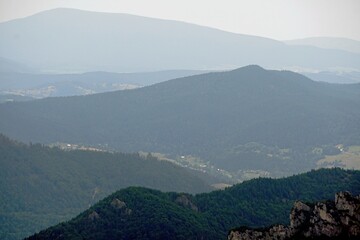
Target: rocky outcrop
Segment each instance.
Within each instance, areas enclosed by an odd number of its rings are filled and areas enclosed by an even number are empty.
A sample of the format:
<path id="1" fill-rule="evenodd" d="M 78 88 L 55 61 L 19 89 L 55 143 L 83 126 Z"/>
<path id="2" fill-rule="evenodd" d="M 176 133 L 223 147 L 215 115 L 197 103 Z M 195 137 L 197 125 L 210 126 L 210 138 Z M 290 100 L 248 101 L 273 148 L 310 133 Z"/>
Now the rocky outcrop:
<path id="1" fill-rule="evenodd" d="M 290 215 L 290 226 L 277 225 L 264 229 L 253 229 L 244 227 L 230 231 L 228 238 L 230 240 L 270 240 L 307 239 L 360 239 L 360 196 L 354 197 L 348 192 L 341 192 L 335 195 L 335 202 L 331 201 L 314 203 L 314 205 L 306 204 L 299 201 L 295 202 Z"/>
<path id="2" fill-rule="evenodd" d="M 116 209 L 120 209 L 124 207 L 126 207 L 126 203 L 116 198 L 112 200 L 111 205 L 113 207 Z"/>
<path id="3" fill-rule="evenodd" d="M 88 219 L 91 221 L 94 221 L 100 218 L 99 214 L 95 211 L 93 211 L 88 215 Z"/>
<path id="4" fill-rule="evenodd" d="M 110 205 L 114 208 L 118 210 L 120 209 L 121 210 L 123 214 L 127 215 L 131 215 L 132 211 L 132 209 L 128 208 L 127 207 L 126 203 L 122 201 L 117 198 L 115 198 L 111 201 Z"/>
<path id="5" fill-rule="evenodd" d="M 185 194 L 182 194 L 176 198 L 175 202 L 180 205 L 187 208 L 192 209 L 194 211 L 198 212 L 198 207 L 191 201 L 189 196 Z"/>
<path id="6" fill-rule="evenodd" d="M 228 239 L 235 240 L 266 240 L 270 240 L 274 239 L 279 240 L 291 239 L 291 231 L 286 227 L 282 225 L 276 225 L 269 228 L 263 229 L 253 229 L 247 228 L 245 227 L 230 231 L 229 236 L 228 234 Z"/>

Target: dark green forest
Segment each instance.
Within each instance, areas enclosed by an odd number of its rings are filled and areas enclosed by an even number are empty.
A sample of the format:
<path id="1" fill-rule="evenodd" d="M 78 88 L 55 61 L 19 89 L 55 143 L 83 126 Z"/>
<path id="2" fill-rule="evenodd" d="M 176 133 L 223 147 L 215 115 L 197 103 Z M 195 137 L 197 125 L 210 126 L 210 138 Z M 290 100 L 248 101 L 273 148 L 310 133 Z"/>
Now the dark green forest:
<path id="1" fill-rule="evenodd" d="M 0 239 L 18 239 L 62 221 L 68 220 L 106 196 L 115 191 L 130 186 L 143 186 L 160 190 L 197 193 L 211 190 L 210 183 L 213 179 L 199 172 L 194 172 L 165 161 L 160 161 L 150 155 L 143 157 L 136 153 L 132 154 L 99 152 L 75 150 L 71 151 L 65 151 L 55 147 L 51 148 L 38 144 L 25 144 L 13 141 L 4 136 L 0 135 Z"/>
<path id="2" fill-rule="evenodd" d="M 166 193 L 145 188 L 133 187 L 121 190 L 111 195 L 70 221 L 59 224 L 27 239 L 39 239 L 144 239 L 226 239 L 227 233 L 232 228 L 244 225 L 255 227 L 262 227 L 277 223 L 287 224 L 289 220 L 289 213 L 295 200 L 299 200 L 312 202 L 333 199 L 336 192 L 347 190 L 355 194 L 360 194 L 360 171 L 333 169 L 323 169 L 281 179 L 269 179 L 261 178 L 248 181 L 223 190 L 195 195 L 174 192 Z"/>

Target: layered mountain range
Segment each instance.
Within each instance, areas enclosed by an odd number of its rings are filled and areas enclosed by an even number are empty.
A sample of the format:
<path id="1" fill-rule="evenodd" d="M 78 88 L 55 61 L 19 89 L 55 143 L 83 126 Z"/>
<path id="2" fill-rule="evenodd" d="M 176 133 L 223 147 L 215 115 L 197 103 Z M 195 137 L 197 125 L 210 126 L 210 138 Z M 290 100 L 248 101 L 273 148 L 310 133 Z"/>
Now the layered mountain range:
<path id="1" fill-rule="evenodd" d="M 360 163 L 360 61 L 359 42 L 350 39 L 314 38 L 283 42 L 261 37 L 239 34 L 177 21 L 164 20 L 119 13 L 103 13 L 63 8 L 46 11 L 27 17 L 0 23 L 0 239 L 15 240 L 26 237 L 30 239 L 225 239 L 230 230 L 240 226 L 247 226 L 230 232 L 229 238 L 252 239 L 260 237 L 282 239 L 310 237 L 330 239 L 339 237 L 354 238 L 359 237 L 359 198 L 350 195 L 360 193 Z M 335 203 L 327 201 L 339 190 Z M 288 214 L 295 201 L 289 224 Z"/>

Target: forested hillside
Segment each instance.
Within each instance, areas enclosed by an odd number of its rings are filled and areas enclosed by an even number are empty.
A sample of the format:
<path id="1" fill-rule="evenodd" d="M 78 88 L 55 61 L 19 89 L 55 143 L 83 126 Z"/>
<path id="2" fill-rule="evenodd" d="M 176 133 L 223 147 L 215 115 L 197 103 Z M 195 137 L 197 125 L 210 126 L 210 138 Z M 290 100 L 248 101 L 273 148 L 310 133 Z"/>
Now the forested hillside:
<path id="1" fill-rule="evenodd" d="M 346 190 L 356 194 L 360 194 L 360 171 L 347 171 L 339 169 L 324 169 L 282 179 L 255 179 L 234 186 L 224 190 L 192 196 L 187 194 L 168 193 L 142 188 L 133 187 L 118 191 L 98 203 L 72 220 L 47 229 L 28 239 L 155 239 L 226 239 L 228 230 L 237 226 L 245 225 L 261 227 L 277 223 L 288 223 L 289 219 L 288 214 L 295 200 L 310 201 L 318 201 L 334 198 L 335 193 L 341 190 Z"/>
<path id="2" fill-rule="evenodd" d="M 78 143 L 90 145 L 106 144 L 119 151 L 126 152 L 140 151 L 165 153 L 175 157 L 185 155 L 191 155 L 210 162 L 216 166 L 231 171 L 258 169 L 268 171 L 276 177 L 309 170 L 316 167 L 316 162 L 326 154 L 338 151 L 334 146 L 338 144 L 360 145 L 360 84 L 352 84 L 344 85 L 315 82 L 299 74 L 287 71 L 269 71 L 257 66 L 248 66 L 231 71 L 205 74 L 176 79 L 139 89 L 77 97 L 51 98 L 36 101 L 0 104 L 0 131 L 19 140 L 47 143 L 57 142 Z"/>
<path id="3" fill-rule="evenodd" d="M 36 144 L 27 145 L 13 141 L 4 136 L 0 135 L 0 226 L 0 239 L 19 239 L 46 227 L 71 218 L 114 191 L 131 186 L 143 186 L 168 191 L 188 192 L 197 193 L 211 190 L 210 184 L 203 181 L 210 178 L 201 173 L 187 170 L 165 161 L 160 161 L 151 156 L 143 157 L 136 154 L 113 153 L 77 150 L 71 151 L 65 151 Z"/>

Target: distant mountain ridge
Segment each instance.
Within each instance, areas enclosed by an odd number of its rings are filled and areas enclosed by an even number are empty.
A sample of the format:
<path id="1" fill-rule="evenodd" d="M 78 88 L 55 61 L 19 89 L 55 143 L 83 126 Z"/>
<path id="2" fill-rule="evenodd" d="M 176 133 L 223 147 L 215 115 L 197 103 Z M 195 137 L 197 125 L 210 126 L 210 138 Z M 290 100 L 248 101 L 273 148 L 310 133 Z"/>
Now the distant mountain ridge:
<path id="1" fill-rule="evenodd" d="M 326 72 L 310 73 L 300 73 L 316 81 L 319 81 L 331 83 L 338 83 L 343 84 L 360 83 L 360 72 L 349 71 L 339 72 L 328 72 L 324 71 Z"/>
<path id="2" fill-rule="evenodd" d="M 77 97 L 51 98 L 29 102 L 0 104 L 0 131 L 19 140 L 47 143 L 58 142 L 82 143 L 90 145 L 106 144 L 120 151 L 131 152 L 138 151 L 167 153 L 173 156 L 191 155 L 196 156 L 228 170 L 237 171 L 241 169 L 260 169 L 280 174 L 304 171 L 316 167 L 315 161 L 322 158 L 326 151 L 338 144 L 347 144 L 360 145 L 360 105 L 359 84 L 344 85 L 315 82 L 299 74 L 287 71 L 270 71 L 257 66 L 249 66 L 231 71 L 205 74 L 177 79 L 138 89 Z"/>
<path id="3" fill-rule="evenodd" d="M 57 73 L 99 71 L 124 72 L 155 71 L 173 69 L 227 69 L 250 64 L 258 64 L 271 68 L 301 67 L 322 70 L 337 67 L 360 69 L 360 55 L 339 50 L 330 50 L 304 46 L 290 46 L 278 41 L 259 37 L 237 34 L 206 27 L 181 22 L 141 17 L 127 14 L 90 12 L 73 9 L 53 9 L 28 17 L 7 22 L 0 24 L 0 56 L 24 63 L 44 71 Z"/>
<path id="4" fill-rule="evenodd" d="M 79 74 L 36 74 L 13 72 L 3 72 L 0 76 L 0 95 L 16 95 L 37 98 L 67 96 L 83 95 L 106 92 L 119 90 L 130 89 L 146 86 L 156 83 L 176 78 L 204 73 L 207 71 L 185 70 L 166 70 L 168 71 L 152 72 L 126 73 L 96 72 L 91 72 Z"/>
<path id="5" fill-rule="evenodd" d="M 342 38 L 326 37 L 311 37 L 313 38 L 298 39 L 285 41 L 286 44 L 293 45 L 305 45 L 312 46 L 329 49 L 333 49 L 344 50 L 349 52 L 360 53 L 360 41 L 353 40 L 353 39 Z"/>

